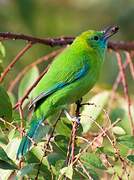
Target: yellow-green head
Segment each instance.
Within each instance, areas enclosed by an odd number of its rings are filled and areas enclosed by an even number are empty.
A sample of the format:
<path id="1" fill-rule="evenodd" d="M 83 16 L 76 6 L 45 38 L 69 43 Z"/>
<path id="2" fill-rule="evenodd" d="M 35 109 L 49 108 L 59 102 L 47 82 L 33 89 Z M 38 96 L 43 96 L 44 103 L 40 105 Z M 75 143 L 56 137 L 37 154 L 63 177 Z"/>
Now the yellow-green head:
<path id="1" fill-rule="evenodd" d="M 80 42 L 81 40 L 81 44 L 82 44 L 91 50 L 93 50 L 98 51 L 98 50 L 103 52 L 107 46 L 108 39 L 118 31 L 119 27 L 115 26 L 111 26 L 101 31 L 87 30 L 89 31 L 84 32 L 78 37 L 76 38 L 76 42 Z"/>

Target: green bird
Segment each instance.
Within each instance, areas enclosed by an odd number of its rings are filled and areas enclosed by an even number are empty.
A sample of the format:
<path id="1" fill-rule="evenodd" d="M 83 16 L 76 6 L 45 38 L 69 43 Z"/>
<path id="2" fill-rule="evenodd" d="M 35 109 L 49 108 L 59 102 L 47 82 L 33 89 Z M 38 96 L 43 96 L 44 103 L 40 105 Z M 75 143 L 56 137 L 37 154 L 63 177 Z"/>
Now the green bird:
<path id="1" fill-rule="evenodd" d="M 60 110 L 64 110 L 67 117 L 71 118 L 66 110 L 66 106 L 75 102 L 81 98 L 93 87 L 97 80 L 104 60 L 104 57 L 107 46 L 108 39 L 119 30 L 117 26 L 111 26 L 102 31 L 89 30 L 76 37 L 72 44 L 64 49 L 64 51 L 59 54 L 54 60 L 51 65 L 48 71 L 45 75 L 40 81 L 36 87 L 34 94 L 37 94 L 33 100 L 30 105 L 30 108 L 34 108 L 33 115 L 31 121 L 30 128 L 26 136 L 23 137 L 18 150 L 17 154 L 17 158 L 19 158 L 26 154 L 32 144 L 31 139 L 35 140 L 38 135 L 40 127 L 45 119 L 52 115 Z M 72 118 L 73 120 L 80 121 L 76 118 Z"/>

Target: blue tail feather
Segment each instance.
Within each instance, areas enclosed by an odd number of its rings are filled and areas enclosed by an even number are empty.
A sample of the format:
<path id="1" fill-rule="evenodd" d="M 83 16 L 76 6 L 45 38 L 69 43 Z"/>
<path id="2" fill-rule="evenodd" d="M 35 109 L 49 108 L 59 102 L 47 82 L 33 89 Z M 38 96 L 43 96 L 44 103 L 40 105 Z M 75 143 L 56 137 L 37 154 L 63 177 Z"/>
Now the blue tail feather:
<path id="1" fill-rule="evenodd" d="M 38 131 L 40 126 L 44 120 L 44 118 L 40 119 L 42 120 L 32 120 L 31 124 L 30 129 L 27 134 L 27 136 L 24 136 L 21 141 L 20 145 L 18 149 L 17 155 L 17 159 L 22 158 L 20 157 L 24 156 L 31 146 L 32 143 L 30 139 L 31 137 L 33 140 L 34 141 L 36 137 L 36 134 L 38 134 Z"/>

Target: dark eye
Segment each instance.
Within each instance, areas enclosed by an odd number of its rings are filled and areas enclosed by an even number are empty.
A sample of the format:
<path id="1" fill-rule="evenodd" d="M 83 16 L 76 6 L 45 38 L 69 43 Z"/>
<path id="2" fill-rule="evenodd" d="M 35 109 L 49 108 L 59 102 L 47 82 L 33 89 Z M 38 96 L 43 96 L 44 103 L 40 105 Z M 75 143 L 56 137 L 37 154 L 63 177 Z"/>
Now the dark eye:
<path id="1" fill-rule="evenodd" d="M 99 38 L 98 36 L 94 36 L 93 38 L 96 42 L 97 40 L 98 42 Z"/>

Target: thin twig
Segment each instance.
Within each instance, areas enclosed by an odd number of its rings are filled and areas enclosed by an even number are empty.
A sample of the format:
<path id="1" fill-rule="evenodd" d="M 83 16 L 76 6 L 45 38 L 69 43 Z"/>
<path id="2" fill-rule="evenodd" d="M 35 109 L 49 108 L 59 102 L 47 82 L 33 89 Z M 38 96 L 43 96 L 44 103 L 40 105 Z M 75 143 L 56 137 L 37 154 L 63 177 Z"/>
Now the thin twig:
<path id="1" fill-rule="evenodd" d="M 114 99 L 115 99 L 115 93 L 121 81 L 122 75 L 121 77 L 121 73 L 120 70 L 115 81 L 112 87 L 112 91 L 110 92 L 112 92 L 110 96 L 110 99 L 108 105 L 108 111 L 110 111 L 110 108 Z M 123 63 L 123 68 L 126 69 L 129 63 L 128 58 L 126 58 L 126 60 L 124 64 Z"/>
<path id="2" fill-rule="evenodd" d="M 103 136 L 106 136 L 109 141 L 114 149 L 115 153 L 120 160 L 122 164 L 124 171 L 125 169 L 125 171 L 127 175 L 126 166 L 127 165 L 128 165 L 127 161 L 122 157 L 121 156 L 119 152 L 119 150 L 116 146 L 116 142 L 115 144 L 116 141 L 114 140 L 112 141 L 108 135 L 102 127 L 90 116 L 90 118 L 89 116 L 90 120 L 94 122 L 99 128 L 103 133 Z M 104 114 L 108 120 L 110 122 L 111 122 L 108 114 L 106 110 L 104 108 L 103 110 Z M 99 106 L 92 103 L 84 103 L 84 105 L 89 105 L 87 104 L 94 105 L 95 107 L 99 107 Z"/>
<path id="3" fill-rule="evenodd" d="M 126 51 L 125 54 L 126 54 L 126 58 L 129 63 L 130 71 L 133 78 L 134 80 L 134 65 L 132 61 L 132 59 L 129 52 Z"/>
<path id="4" fill-rule="evenodd" d="M 73 163 L 75 155 L 75 144 L 76 136 L 78 125 L 79 125 L 77 121 L 76 121 L 73 123 L 71 137 L 70 136 L 71 140 L 72 145 L 71 143 L 71 149 L 70 158 L 68 164 L 68 165 Z M 81 99 L 77 101 L 76 104 L 77 105 L 76 108 L 76 113 L 75 111 L 76 118 L 80 118 L 80 111 L 82 99 Z"/>
<path id="5" fill-rule="evenodd" d="M 86 169 L 83 164 L 82 164 L 80 160 L 78 160 L 78 164 L 80 165 L 83 170 L 83 171 L 87 176 L 89 180 L 93 180 L 93 179 L 90 175 L 88 171 L 87 169 L 86 171 Z"/>
<path id="6" fill-rule="evenodd" d="M 126 169 L 126 166 L 130 166 L 129 165 L 125 159 L 121 156 L 119 150 L 116 146 L 116 142 L 115 139 L 112 141 L 106 132 L 105 133 L 104 130 L 90 115 L 90 120 L 91 120 L 99 127 L 101 131 L 104 132 L 104 134 L 103 132 L 103 136 L 106 136 L 109 141 L 114 149 L 115 153 L 119 159 L 121 161 L 122 165 L 123 168 L 122 168 L 128 177 L 128 173 Z M 104 114 L 110 123 L 111 121 L 107 111 L 103 108 L 102 111 L 103 109 Z M 81 105 L 95 105 L 93 106 L 98 107 L 100 106 L 93 104 L 95 103 L 85 103 Z"/>
<path id="7" fill-rule="evenodd" d="M 82 154 L 86 152 L 91 145 L 96 141 L 96 139 L 104 135 L 105 135 L 105 133 L 115 126 L 120 120 L 121 119 L 117 119 L 116 121 L 107 128 L 104 129 L 103 132 L 102 132 L 89 143 L 83 150 L 80 151 L 82 152 L 78 152 L 80 153 L 76 155 L 76 157 L 73 162 L 73 165 L 78 161 Z"/>
<path id="8" fill-rule="evenodd" d="M 115 53 L 117 58 L 119 69 L 121 74 L 121 78 L 123 86 L 125 97 L 127 101 L 128 107 L 128 112 L 129 118 L 131 129 L 132 134 L 134 135 L 134 124 L 131 112 L 131 108 L 129 107 L 131 107 L 131 103 L 128 90 L 128 86 L 126 81 L 125 72 L 122 62 L 122 59 L 120 54 L 117 50 Z"/>
<path id="9" fill-rule="evenodd" d="M 22 40 L 29 41 L 35 44 L 35 43 L 46 44 L 44 45 L 55 46 L 63 46 L 69 44 L 71 44 L 75 38 L 76 37 L 66 37 L 50 38 L 37 38 L 32 36 L 21 34 L 17 34 L 10 32 L 1 32 L 0 35 L 0 39 L 1 41 L 10 39 L 13 40 Z M 115 50 L 124 50 L 129 51 L 134 50 L 134 41 L 129 42 L 121 41 L 109 41 L 108 46 L 108 48 Z"/>
<path id="10" fill-rule="evenodd" d="M 69 140 L 67 150 L 66 161 L 66 165 L 69 165 L 70 163 L 70 156 L 71 150 L 72 136 L 72 132 L 71 130 L 71 135 Z"/>
<path id="11" fill-rule="evenodd" d="M 12 92 L 14 87 L 15 87 L 15 86 L 19 81 L 22 76 L 30 69 L 35 66 L 45 61 L 47 61 L 52 58 L 53 58 L 63 50 L 64 49 L 60 49 L 56 50 L 38 59 L 31 64 L 27 65 L 17 76 L 10 84 L 9 89 L 8 87 L 8 92 Z"/>
<path id="12" fill-rule="evenodd" d="M 35 180 L 38 180 L 39 172 L 40 174 L 40 169 L 43 159 L 46 155 L 47 151 L 50 141 L 53 136 L 56 126 L 60 118 L 61 114 L 61 112 L 59 116 L 60 117 L 58 117 L 53 126 L 52 131 L 51 131 L 47 140 L 48 141 L 44 143 L 44 148 L 43 152 L 44 152 L 39 164 L 39 165 L 36 177 L 35 176 Z"/>
<path id="13" fill-rule="evenodd" d="M 2 82 L 8 73 L 15 64 L 20 58 L 21 57 L 22 57 L 27 50 L 31 48 L 33 44 L 30 42 L 16 55 L 16 56 L 7 67 L 1 75 L 0 80 L 0 84 Z"/>
<path id="14" fill-rule="evenodd" d="M 71 164 L 74 160 L 75 154 L 75 145 L 76 135 L 78 124 L 76 121 L 73 123 L 72 132 L 72 143 L 71 154 L 70 158 L 71 156 L 71 162 L 70 162 Z"/>
<path id="15" fill-rule="evenodd" d="M 27 137 L 32 143 L 35 147 L 37 145 L 35 141 L 33 141 L 33 139 L 28 136 L 27 135 L 27 134 L 24 129 L 19 128 L 21 127 L 16 126 L 11 123 L 7 121 L 2 118 L 0 118 L 0 121 L 3 122 L 3 123 L 8 125 L 14 129 L 16 129 L 20 134 L 24 133 L 22 134 Z"/>
<path id="16" fill-rule="evenodd" d="M 28 90 L 27 90 L 25 94 L 16 104 L 13 108 L 14 109 L 19 108 L 17 107 L 22 106 L 23 102 L 28 98 L 28 96 L 30 93 L 38 83 L 47 71 L 48 70 L 48 66 L 40 75 L 35 81 L 32 85 L 33 86 L 30 86 Z"/>

